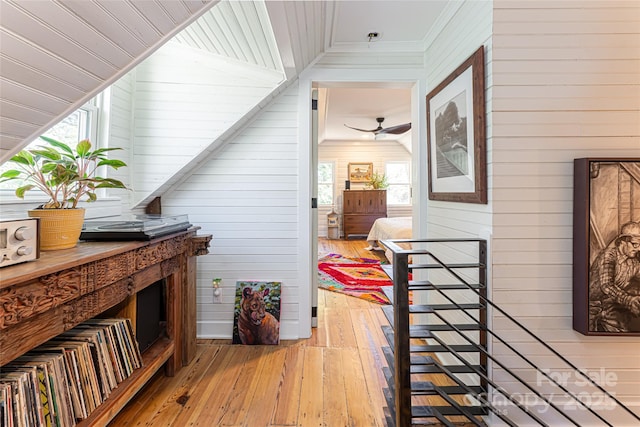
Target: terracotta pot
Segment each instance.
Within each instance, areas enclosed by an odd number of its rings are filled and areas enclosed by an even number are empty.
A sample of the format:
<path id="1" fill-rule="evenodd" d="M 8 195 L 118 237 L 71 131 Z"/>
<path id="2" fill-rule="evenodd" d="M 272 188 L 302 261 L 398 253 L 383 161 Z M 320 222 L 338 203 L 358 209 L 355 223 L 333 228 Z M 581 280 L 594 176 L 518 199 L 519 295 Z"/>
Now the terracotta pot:
<path id="1" fill-rule="evenodd" d="M 84 220 L 85 209 L 81 208 L 75 209 L 36 209 L 28 211 L 29 217 L 36 217 L 40 218 L 40 233 L 39 240 L 40 250 L 47 251 L 65 249 L 75 247 L 79 238 Z"/>

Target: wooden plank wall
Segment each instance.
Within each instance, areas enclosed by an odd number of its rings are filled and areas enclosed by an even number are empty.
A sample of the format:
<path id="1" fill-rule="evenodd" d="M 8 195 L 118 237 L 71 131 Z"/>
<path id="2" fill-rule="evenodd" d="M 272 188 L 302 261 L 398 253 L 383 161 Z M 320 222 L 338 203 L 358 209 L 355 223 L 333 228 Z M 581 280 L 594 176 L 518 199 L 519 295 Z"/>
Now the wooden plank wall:
<path id="1" fill-rule="evenodd" d="M 133 183 L 135 187 L 135 201 L 139 201 L 164 182 L 201 151 L 210 147 L 222 133 L 268 95 L 282 78 L 280 73 L 264 70 L 259 73 L 249 67 L 237 66 L 221 60 L 210 54 L 171 43 L 168 43 L 136 69 L 134 124 L 132 132 L 135 139 L 133 158 Z"/>
<path id="2" fill-rule="evenodd" d="M 131 188 L 134 188 L 133 177 L 134 162 L 133 151 L 133 141 L 132 134 L 133 126 L 135 79 L 136 73 L 135 69 L 124 76 L 102 93 L 105 98 L 103 102 L 108 109 L 106 113 L 107 120 L 99 124 L 101 136 L 99 141 L 106 141 L 109 147 L 119 147 L 124 150 L 112 152 L 113 157 L 124 160 L 128 167 L 109 171 L 109 177 L 121 180 Z M 121 198 L 122 212 L 127 212 L 131 208 L 134 197 L 134 191 L 111 189 L 108 193 Z"/>
<path id="3" fill-rule="evenodd" d="M 427 237 L 432 238 L 485 237 L 491 230 L 492 217 L 491 192 L 492 155 L 490 97 L 491 91 L 491 58 L 492 54 L 491 37 L 491 27 L 492 11 L 491 2 L 483 1 L 468 1 L 461 3 L 451 3 L 444 10 L 439 31 L 432 33 L 424 56 L 427 76 L 427 94 L 434 88 L 481 46 L 485 48 L 485 71 L 487 138 L 487 165 L 489 189 L 489 203 L 485 205 L 424 200 L 427 208 L 421 210 L 427 214 L 421 220 L 427 222 Z M 477 259 L 477 245 L 456 245 L 452 247 L 445 245 L 438 247 L 432 245 L 430 249 L 449 262 L 466 262 Z M 478 301 L 474 293 L 465 291 L 456 291 L 455 298 L 459 303 L 473 303 Z M 436 283 L 450 283 L 452 279 L 449 275 L 430 271 L 428 279 Z M 439 334 L 451 344 L 469 344 L 456 333 L 445 333 Z M 444 297 L 432 292 L 427 295 L 416 295 L 418 299 L 427 298 L 432 303 L 449 303 Z M 464 314 L 447 313 L 448 321 L 468 324 L 469 318 Z M 442 359 L 447 363 L 461 363 L 454 358 L 442 354 Z M 473 377 L 461 376 L 469 383 L 473 383 Z M 420 164 L 427 164 L 426 157 Z M 468 278 L 472 284 L 476 279 Z M 478 314 L 471 311 L 472 316 Z"/>
<path id="4" fill-rule="evenodd" d="M 191 221 L 202 227 L 202 232 L 214 235 L 209 254 L 198 258 L 198 338 L 230 338 L 232 329 L 236 280 L 283 281 L 282 298 L 281 339 L 298 338 L 298 295 L 302 274 L 296 261 L 299 239 L 309 239 L 298 231 L 298 182 L 299 178 L 297 128 L 298 107 L 297 86 L 286 92 L 265 108 L 258 118 L 251 123 L 172 192 L 162 197 L 163 213 L 188 213 Z M 211 283 L 214 277 L 222 278 L 222 303 L 214 304 Z"/>
<path id="5" fill-rule="evenodd" d="M 590 372 L 608 372 L 616 377 L 604 385 L 620 399 L 638 409 L 640 405 L 639 338 L 585 337 L 572 330 L 572 275 L 573 159 L 583 157 L 638 156 L 640 147 L 640 3 L 633 1 L 558 1 L 550 2 L 494 1 L 492 129 L 493 267 L 493 299 L 533 330 L 570 360 Z M 511 342 L 553 372 L 561 372 L 557 360 L 514 329 L 503 317 L 496 315 L 492 320 Z M 601 398 L 572 377 L 569 385 L 574 391 L 586 393 L 596 407 Z M 574 405 L 566 405 L 583 425 L 592 425 Z M 633 425 L 629 419 L 615 411 L 615 425 Z M 505 386 L 519 389 L 504 373 L 495 372 Z M 520 365 L 518 373 L 535 382 L 536 374 Z M 551 425 L 563 425 L 567 423 L 546 413 Z M 510 354 L 503 346 L 495 344 L 495 354 Z M 556 395 L 561 406 L 567 401 Z"/>

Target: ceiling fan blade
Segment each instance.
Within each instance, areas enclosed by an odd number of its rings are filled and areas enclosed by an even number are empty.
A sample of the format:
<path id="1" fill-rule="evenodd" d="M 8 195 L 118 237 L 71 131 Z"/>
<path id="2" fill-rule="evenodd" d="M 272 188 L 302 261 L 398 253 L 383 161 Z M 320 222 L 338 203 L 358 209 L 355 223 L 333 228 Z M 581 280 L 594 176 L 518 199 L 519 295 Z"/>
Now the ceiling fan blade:
<path id="1" fill-rule="evenodd" d="M 396 134 L 396 135 L 404 133 L 411 129 L 411 123 L 407 123 L 405 124 L 399 125 L 386 128 L 382 129 L 375 133 L 382 134 Z"/>
<path id="2" fill-rule="evenodd" d="M 349 128 L 355 130 L 363 132 L 372 132 L 374 133 L 379 131 L 383 129 L 381 127 L 375 128 L 377 129 L 369 130 L 361 129 L 349 126 L 345 124 L 344 125 L 344 126 Z"/>

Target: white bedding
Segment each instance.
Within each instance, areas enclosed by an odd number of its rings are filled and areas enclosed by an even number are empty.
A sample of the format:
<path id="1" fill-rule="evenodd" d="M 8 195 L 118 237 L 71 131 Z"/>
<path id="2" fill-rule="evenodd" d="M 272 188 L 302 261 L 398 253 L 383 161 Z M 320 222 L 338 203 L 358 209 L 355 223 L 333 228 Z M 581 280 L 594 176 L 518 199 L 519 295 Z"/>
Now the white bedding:
<path id="1" fill-rule="evenodd" d="M 393 217 L 391 218 L 380 218 L 375 221 L 368 235 L 367 240 L 370 246 L 366 249 L 373 250 L 386 250 L 383 248 L 378 245 L 378 241 L 389 239 L 410 239 L 412 236 L 412 217 Z"/>

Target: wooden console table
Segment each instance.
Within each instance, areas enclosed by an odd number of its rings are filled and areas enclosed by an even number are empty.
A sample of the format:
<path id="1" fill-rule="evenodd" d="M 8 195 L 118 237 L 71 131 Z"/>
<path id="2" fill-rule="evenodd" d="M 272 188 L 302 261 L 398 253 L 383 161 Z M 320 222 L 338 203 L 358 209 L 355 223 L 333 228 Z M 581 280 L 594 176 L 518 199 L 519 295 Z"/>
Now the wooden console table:
<path id="1" fill-rule="evenodd" d="M 211 235 L 196 236 L 197 227 L 149 241 L 105 242 L 82 242 L 72 249 L 41 253 L 41 259 L 0 269 L 0 367 L 35 347 L 86 320 L 107 312 L 118 316 L 131 318 L 135 330 L 136 293 L 161 279 L 166 279 L 166 337 L 157 341 L 143 353 L 143 367 L 137 370 L 114 390 L 109 398 L 80 425 L 106 425 L 163 365 L 166 374 L 170 376 L 193 359 L 196 345 L 196 292 L 195 288 L 196 256 L 207 254 Z"/>

